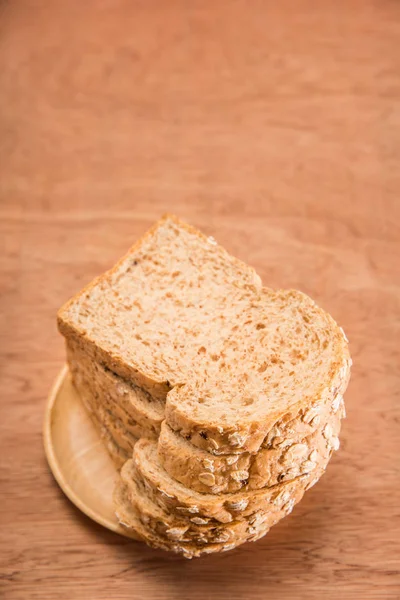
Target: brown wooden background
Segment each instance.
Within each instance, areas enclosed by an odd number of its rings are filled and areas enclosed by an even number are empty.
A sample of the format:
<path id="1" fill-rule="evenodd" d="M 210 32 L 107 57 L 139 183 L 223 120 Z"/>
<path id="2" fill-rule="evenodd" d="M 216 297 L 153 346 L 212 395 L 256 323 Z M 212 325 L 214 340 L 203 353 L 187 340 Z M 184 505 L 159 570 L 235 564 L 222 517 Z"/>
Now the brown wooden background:
<path id="1" fill-rule="evenodd" d="M 0 3 L 0 232 L 3 246 L 1 257 L 0 592 L 5 599 L 237 599 L 400 598 L 399 439 L 400 351 L 400 4 L 395 1 L 193 1 L 180 0 L 28 2 L 20 1 Z M 63 497 L 47 468 L 42 447 L 41 428 L 47 393 L 64 360 L 63 343 L 55 328 L 55 311 L 73 292 L 114 262 L 147 227 L 166 211 L 175 213 L 214 236 L 234 254 L 256 266 L 268 286 L 297 287 L 310 294 L 342 324 L 349 336 L 355 368 L 347 396 L 348 417 L 343 430 L 342 447 L 320 484 L 311 491 L 293 514 L 261 541 L 223 555 L 186 562 L 111 534 L 90 522 Z"/>

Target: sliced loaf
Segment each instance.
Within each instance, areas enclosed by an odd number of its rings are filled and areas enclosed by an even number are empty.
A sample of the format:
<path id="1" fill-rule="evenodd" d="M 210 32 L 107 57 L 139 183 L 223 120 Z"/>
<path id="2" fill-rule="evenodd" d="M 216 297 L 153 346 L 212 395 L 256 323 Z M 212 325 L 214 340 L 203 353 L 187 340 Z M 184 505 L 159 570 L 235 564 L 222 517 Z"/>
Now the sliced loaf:
<path id="1" fill-rule="evenodd" d="M 153 398 L 165 403 L 165 418 L 170 427 L 197 446 L 214 453 L 225 454 L 257 451 L 278 427 L 285 436 L 291 422 L 302 423 L 309 410 L 316 405 L 323 405 L 344 392 L 348 380 L 350 363 L 346 339 L 334 320 L 302 293 L 293 291 L 273 291 L 262 287 L 253 269 L 233 258 L 212 240 L 172 217 L 166 217 L 144 236 L 113 269 L 97 279 L 60 310 L 58 318 L 60 331 L 66 336 L 68 345 L 77 343 L 85 354 L 136 386 L 145 389 Z"/>

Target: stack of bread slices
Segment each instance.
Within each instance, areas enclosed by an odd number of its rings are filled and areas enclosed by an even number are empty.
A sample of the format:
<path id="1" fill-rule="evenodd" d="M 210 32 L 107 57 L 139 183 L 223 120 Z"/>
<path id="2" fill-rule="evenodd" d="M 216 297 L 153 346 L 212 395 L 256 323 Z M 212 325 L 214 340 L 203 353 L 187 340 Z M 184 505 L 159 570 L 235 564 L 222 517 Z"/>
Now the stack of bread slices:
<path id="1" fill-rule="evenodd" d="M 351 363 L 346 336 L 333 319 L 302 292 L 267 289 L 253 269 L 231 256 L 211 238 L 168 215 L 158 222 L 115 267 L 92 282 L 58 312 L 59 329 L 66 339 L 69 366 L 74 383 L 121 475 L 115 491 L 115 509 L 119 521 L 131 534 L 149 545 L 182 553 L 186 558 L 231 549 L 247 541 L 257 540 L 290 511 L 308 489 L 320 479 L 334 450 L 339 448 L 340 421 L 345 415 L 343 395 L 348 383 Z"/>

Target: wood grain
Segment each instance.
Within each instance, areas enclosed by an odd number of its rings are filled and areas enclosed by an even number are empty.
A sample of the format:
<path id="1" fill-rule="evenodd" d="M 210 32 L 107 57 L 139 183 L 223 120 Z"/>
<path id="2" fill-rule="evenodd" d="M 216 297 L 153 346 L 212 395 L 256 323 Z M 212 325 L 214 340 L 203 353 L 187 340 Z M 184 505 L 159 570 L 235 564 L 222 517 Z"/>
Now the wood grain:
<path id="1" fill-rule="evenodd" d="M 39 599 L 241 599 L 400 598 L 399 434 L 400 356 L 400 52 L 400 6 L 398 2 L 282 0 L 276 4 L 253 0 L 146 2 L 142 1 L 34 2 L 18 0 L 0 4 L 0 234 L 3 246 L 0 274 L 1 296 L 1 394 L 0 443 L 1 483 L 0 592 L 6 600 Z M 268 286 L 297 287 L 310 294 L 342 324 L 350 339 L 355 368 L 347 396 L 348 418 L 343 428 L 342 448 L 324 477 L 290 516 L 261 541 L 220 556 L 186 562 L 131 542 L 95 525 L 75 509 L 60 492 L 46 466 L 40 433 L 47 392 L 64 359 L 64 348 L 55 326 L 55 313 L 60 304 L 94 276 L 110 266 L 149 225 L 168 210 L 212 234 L 233 253 L 255 266 Z"/>

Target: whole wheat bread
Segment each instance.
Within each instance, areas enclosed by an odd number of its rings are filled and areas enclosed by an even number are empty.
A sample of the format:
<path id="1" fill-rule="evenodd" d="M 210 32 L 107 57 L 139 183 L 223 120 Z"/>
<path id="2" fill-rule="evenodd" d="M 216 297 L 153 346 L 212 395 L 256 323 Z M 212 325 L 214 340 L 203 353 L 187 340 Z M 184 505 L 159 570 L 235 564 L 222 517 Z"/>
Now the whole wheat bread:
<path id="1" fill-rule="evenodd" d="M 165 403 L 165 418 L 170 427 L 197 446 L 214 453 L 256 452 L 267 440 L 275 426 L 284 432 L 289 421 L 304 422 L 308 411 L 317 405 L 332 401 L 344 391 L 348 381 L 350 362 L 346 339 L 332 318 L 305 295 L 294 291 L 273 291 L 262 287 L 253 269 L 233 258 L 212 240 L 172 217 L 166 217 L 144 236 L 113 269 L 97 279 L 63 307 L 58 314 L 59 327 L 69 343 L 77 344 L 87 356 L 111 370 L 114 374 L 147 391 L 153 398 Z"/>

